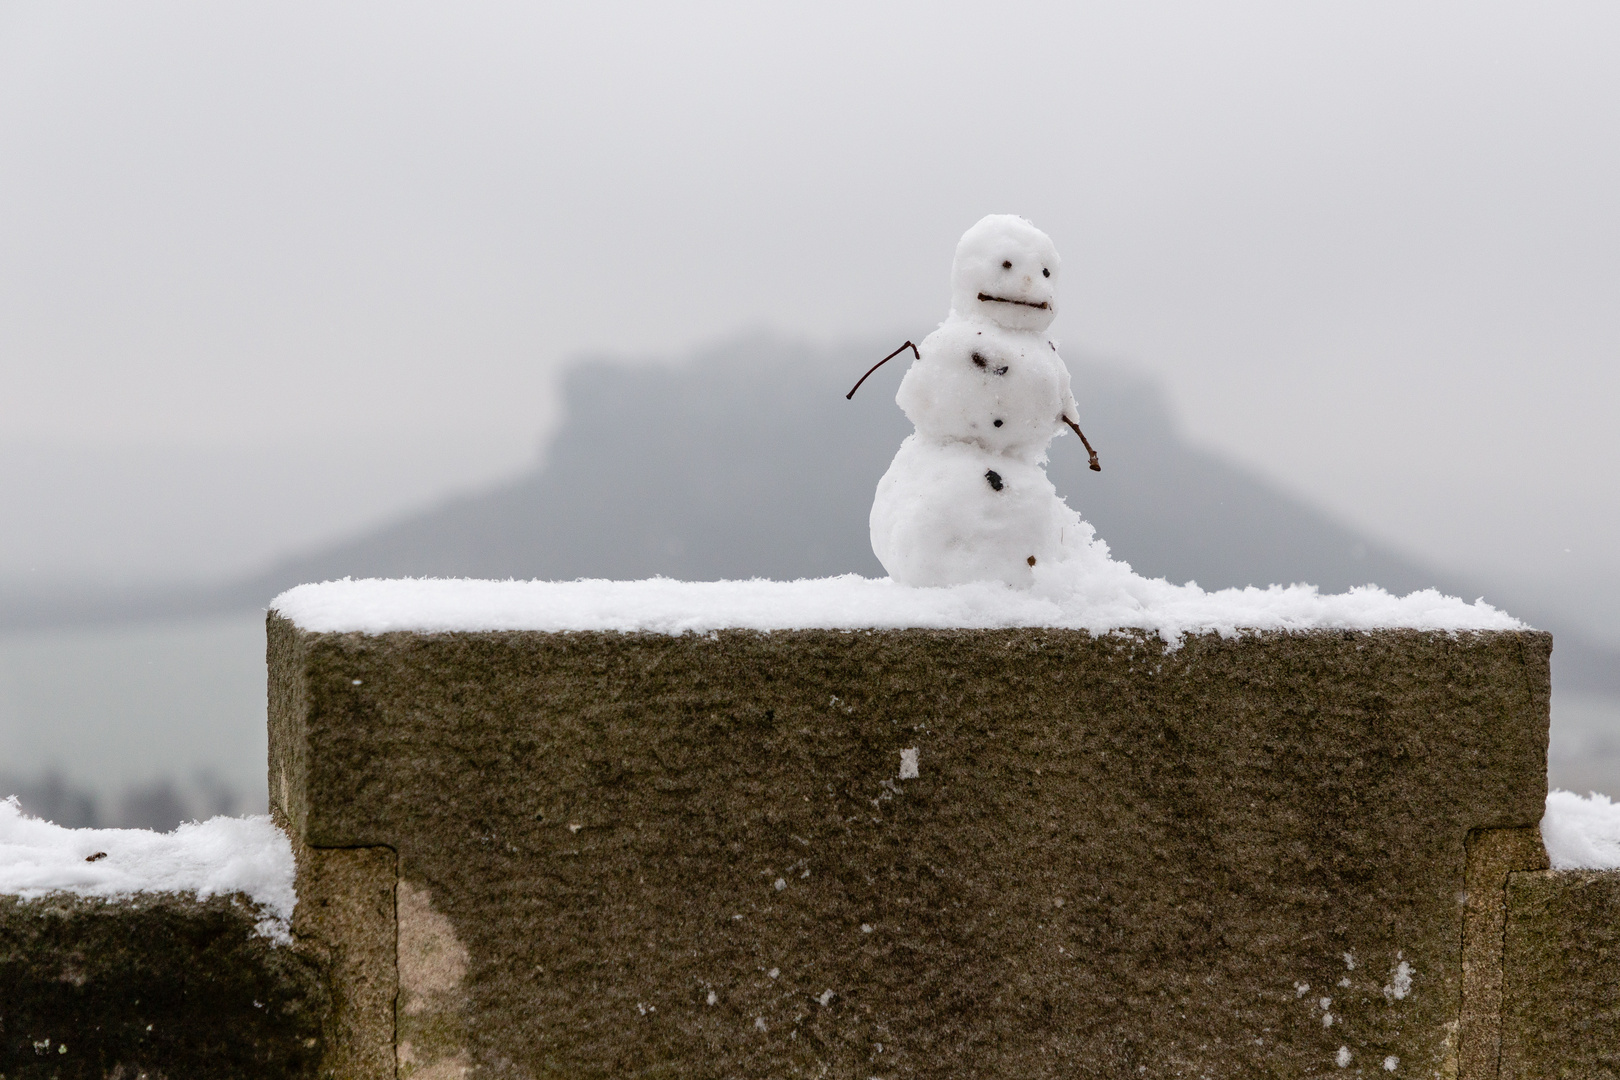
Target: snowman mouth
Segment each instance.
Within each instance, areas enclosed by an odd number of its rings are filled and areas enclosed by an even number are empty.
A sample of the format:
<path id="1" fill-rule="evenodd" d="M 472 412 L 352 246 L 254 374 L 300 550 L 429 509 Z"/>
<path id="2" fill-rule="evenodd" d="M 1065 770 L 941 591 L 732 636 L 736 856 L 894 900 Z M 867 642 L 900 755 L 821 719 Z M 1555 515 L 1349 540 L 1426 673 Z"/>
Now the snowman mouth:
<path id="1" fill-rule="evenodd" d="M 1047 310 L 1050 305 L 1046 302 L 1034 302 L 998 297 L 981 292 L 976 298 L 981 302 L 985 301 L 1021 305 L 1043 310 Z"/>

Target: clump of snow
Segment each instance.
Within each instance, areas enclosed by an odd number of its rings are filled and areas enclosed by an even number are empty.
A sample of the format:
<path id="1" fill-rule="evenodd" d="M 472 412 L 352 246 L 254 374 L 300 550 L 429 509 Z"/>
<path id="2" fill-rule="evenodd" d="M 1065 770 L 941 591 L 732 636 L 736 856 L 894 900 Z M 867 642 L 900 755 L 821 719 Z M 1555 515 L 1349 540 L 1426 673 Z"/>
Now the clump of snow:
<path id="1" fill-rule="evenodd" d="M 1539 827 L 1553 869 L 1620 869 L 1620 808 L 1605 795 L 1596 792 L 1585 798 L 1568 791 L 1556 790 L 1547 794 L 1545 814 Z"/>
<path id="2" fill-rule="evenodd" d="M 1366 630 L 1390 628 L 1451 631 L 1524 629 L 1524 624 L 1481 600 L 1470 604 L 1429 589 L 1398 597 L 1372 585 L 1327 595 L 1308 585 L 1212 590 L 1136 576 L 1125 563 L 1110 561 L 1097 576 L 1081 577 L 1053 573 L 1025 591 L 991 581 L 936 588 L 914 588 L 853 575 L 786 582 L 764 580 L 689 582 L 658 578 L 636 581 L 583 580 L 564 582 L 445 579 L 350 579 L 298 586 L 276 597 L 271 607 L 303 629 L 316 632 L 592 631 L 649 632 L 675 635 L 733 629 L 757 630 L 1053 627 L 1104 633 L 1118 628 L 1156 632 L 1173 645 L 1186 633 L 1213 632 L 1229 637 L 1245 631 Z"/>
<path id="3" fill-rule="evenodd" d="M 1412 969 L 1410 963 L 1401 958 L 1392 972 L 1391 982 L 1383 987 L 1383 994 L 1387 1001 L 1403 1000 L 1411 993 L 1412 985 Z"/>
<path id="4" fill-rule="evenodd" d="M 900 751 L 901 760 L 899 775 L 900 780 L 915 779 L 919 777 L 919 748 L 905 748 Z"/>
<path id="5" fill-rule="evenodd" d="M 15 796 L 0 801 L 0 893 L 32 898 L 60 892 L 89 897 L 121 898 L 140 893 L 189 893 L 203 899 L 216 895 L 243 893 L 264 909 L 267 917 L 258 925 L 259 932 L 280 942 L 290 942 L 288 926 L 295 905 L 294 860 L 289 840 L 267 816 L 223 817 L 183 824 L 168 834 L 138 829 L 72 829 L 23 814 Z"/>

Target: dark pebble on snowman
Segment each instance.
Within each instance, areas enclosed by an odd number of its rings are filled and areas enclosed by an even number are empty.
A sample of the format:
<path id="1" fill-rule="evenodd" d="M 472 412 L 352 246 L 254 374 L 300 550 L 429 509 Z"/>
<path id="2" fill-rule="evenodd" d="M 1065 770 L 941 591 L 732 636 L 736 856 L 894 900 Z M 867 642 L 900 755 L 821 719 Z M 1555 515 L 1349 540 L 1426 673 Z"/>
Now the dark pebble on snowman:
<path id="1" fill-rule="evenodd" d="M 993 427 L 1000 428 L 1003 424 L 1003 420 L 999 419 L 993 421 Z"/>
<path id="2" fill-rule="evenodd" d="M 985 478 L 993 490 L 998 492 L 1002 490 L 1004 485 L 1000 474 L 993 470 L 988 470 L 985 474 Z"/>
<path id="3" fill-rule="evenodd" d="M 972 361 L 974 365 L 980 368 L 984 368 L 987 367 L 987 361 L 982 356 L 975 352 L 972 355 Z"/>

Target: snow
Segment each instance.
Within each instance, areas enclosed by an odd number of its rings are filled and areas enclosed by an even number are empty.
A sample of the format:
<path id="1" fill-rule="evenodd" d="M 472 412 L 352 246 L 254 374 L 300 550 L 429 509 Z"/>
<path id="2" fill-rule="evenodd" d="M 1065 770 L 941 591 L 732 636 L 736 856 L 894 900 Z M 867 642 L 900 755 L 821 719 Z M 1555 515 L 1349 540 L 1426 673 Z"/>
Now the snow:
<path id="1" fill-rule="evenodd" d="M 1541 823 L 1541 834 L 1553 869 L 1620 869 L 1620 808 L 1605 795 L 1594 792 L 1585 798 L 1569 791 L 1557 790 L 1548 793 L 1545 814 Z"/>
<path id="2" fill-rule="evenodd" d="M 1076 583 L 1058 577 L 1022 591 L 992 581 L 937 588 L 915 588 L 855 575 L 819 579 L 686 582 L 663 578 L 629 581 L 588 579 L 566 582 L 453 579 L 350 579 L 298 586 L 276 597 L 270 607 L 306 631 L 359 633 L 490 631 L 705 633 L 723 630 L 974 628 L 1048 627 L 1106 632 L 1120 628 L 1156 632 L 1173 644 L 1187 633 L 1215 632 L 1228 637 L 1247 631 L 1368 630 L 1388 628 L 1452 631 L 1524 629 L 1524 624 L 1480 600 L 1470 604 L 1429 589 L 1398 597 L 1372 585 L 1332 595 L 1304 585 L 1206 591 L 1193 584 L 1179 586 L 1130 574 L 1128 564 L 1115 562 L 1110 579 Z"/>
<path id="3" fill-rule="evenodd" d="M 1059 416 L 1066 414 L 1077 420 L 1069 373 L 1051 341 L 1046 336 L 1010 331 L 989 323 L 949 320 L 923 340 L 897 391 L 896 401 L 921 436 L 938 441 L 970 441 L 988 451 L 1034 461 L 1042 457 L 1049 442 L 1063 429 Z"/>
<path id="4" fill-rule="evenodd" d="M 293 854 L 289 840 L 267 816 L 225 817 L 183 824 L 169 834 L 137 829 L 70 829 L 24 814 L 14 796 L 0 802 L 0 893 L 30 898 L 61 892 L 82 896 L 115 899 L 142 893 L 185 893 L 204 899 L 216 895 L 245 894 L 264 909 L 266 916 L 258 925 L 259 932 L 282 943 L 290 942 L 288 927 L 295 903 Z"/>
<path id="5" fill-rule="evenodd" d="M 1391 976 L 1391 982 L 1383 987 L 1383 994 L 1387 1001 L 1403 1000 L 1411 993 L 1412 985 L 1412 969 L 1410 963 L 1404 959 L 1400 959 Z"/>
<path id="6" fill-rule="evenodd" d="M 1092 541 L 1092 530 L 1061 500 L 1042 466 L 965 441 L 938 441 L 914 433 L 903 442 L 877 487 L 869 520 L 872 549 L 894 580 L 910 586 L 937 586 L 994 580 L 1025 589 L 1034 584 L 1037 571 L 1065 557 L 1072 546 L 1084 558 L 1084 546 Z"/>

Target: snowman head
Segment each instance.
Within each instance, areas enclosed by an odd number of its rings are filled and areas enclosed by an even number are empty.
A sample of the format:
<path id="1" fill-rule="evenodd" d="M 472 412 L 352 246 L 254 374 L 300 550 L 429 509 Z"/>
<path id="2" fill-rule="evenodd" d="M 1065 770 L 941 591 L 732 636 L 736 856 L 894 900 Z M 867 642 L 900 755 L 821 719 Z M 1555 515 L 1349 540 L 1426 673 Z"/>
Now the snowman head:
<path id="1" fill-rule="evenodd" d="M 952 272 L 952 311 L 963 319 L 989 321 L 1014 330 L 1044 331 L 1056 317 L 1055 291 L 1060 261 L 1051 239 L 1028 221 L 1015 215 L 995 214 L 984 217 L 963 235 L 956 250 Z"/>

